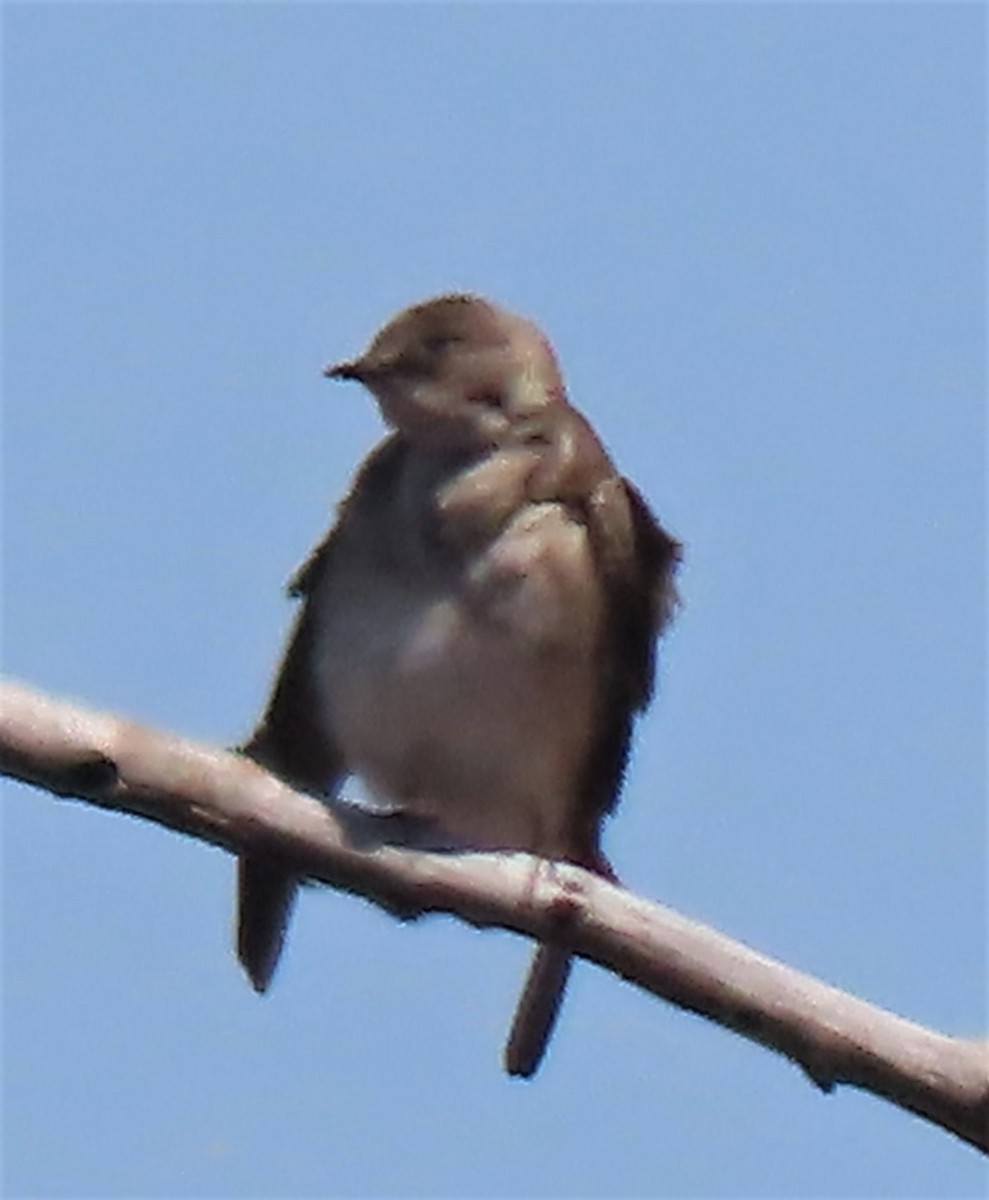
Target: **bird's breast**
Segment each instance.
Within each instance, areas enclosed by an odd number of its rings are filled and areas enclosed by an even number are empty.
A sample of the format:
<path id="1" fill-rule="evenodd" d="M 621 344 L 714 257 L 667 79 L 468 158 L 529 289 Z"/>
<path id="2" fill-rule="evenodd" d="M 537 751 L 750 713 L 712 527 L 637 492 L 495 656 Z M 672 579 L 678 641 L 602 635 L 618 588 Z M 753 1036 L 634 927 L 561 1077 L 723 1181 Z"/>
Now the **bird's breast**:
<path id="1" fill-rule="evenodd" d="M 412 570 L 362 554 L 342 588 L 347 562 L 338 563 L 323 592 L 310 598 L 318 607 L 315 671 L 330 730 L 346 761 L 382 798 L 438 820 L 452 835 L 478 845 L 524 848 L 551 855 L 568 853 L 576 786 L 589 748 L 594 716 L 603 601 L 584 527 L 559 504 L 545 503 L 521 507 L 497 537 L 453 571 Z"/>

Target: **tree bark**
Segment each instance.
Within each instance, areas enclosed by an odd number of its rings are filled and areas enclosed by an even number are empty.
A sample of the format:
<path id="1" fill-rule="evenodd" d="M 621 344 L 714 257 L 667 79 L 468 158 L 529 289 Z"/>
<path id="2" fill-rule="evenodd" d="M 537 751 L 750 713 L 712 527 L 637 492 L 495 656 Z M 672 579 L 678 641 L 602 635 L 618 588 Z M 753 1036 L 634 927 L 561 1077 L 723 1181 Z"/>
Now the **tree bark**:
<path id="1" fill-rule="evenodd" d="M 427 852 L 384 843 L 375 821 L 296 793 L 253 763 L 229 751 L 202 746 L 110 715 L 88 711 L 15 684 L 0 685 L 0 772 L 53 793 L 144 818 L 239 853 L 247 851 L 280 857 L 300 874 L 366 897 L 406 920 L 431 912 L 453 913 L 476 926 L 499 926 L 558 944 L 685 1009 L 696 1012 L 794 1060 L 825 1093 L 844 1083 L 869 1091 L 940 1126 L 989 1153 L 989 1042 L 942 1035 L 820 982 L 655 903 L 648 902 L 567 863 L 539 870 L 530 855 Z"/>

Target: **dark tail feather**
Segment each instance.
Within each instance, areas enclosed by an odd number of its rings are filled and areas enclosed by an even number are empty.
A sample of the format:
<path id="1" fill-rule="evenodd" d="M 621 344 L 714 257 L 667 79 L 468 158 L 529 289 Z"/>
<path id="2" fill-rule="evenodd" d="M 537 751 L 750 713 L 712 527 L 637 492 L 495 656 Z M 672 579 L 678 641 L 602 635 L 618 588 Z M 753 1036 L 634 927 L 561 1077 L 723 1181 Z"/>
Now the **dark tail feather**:
<path id="1" fill-rule="evenodd" d="M 256 991 L 260 993 L 267 989 L 279 959 L 298 887 L 298 879 L 267 859 L 243 856 L 238 859 L 237 948 L 239 959 Z"/>
<path id="2" fill-rule="evenodd" d="M 536 1072 L 543 1058 L 558 1017 L 572 964 L 572 958 L 568 951 L 556 946 L 543 944 L 536 953 L 516 1011 L 504 1056 L 505 1070 L 512 1076 L 529 1078 Z"/>

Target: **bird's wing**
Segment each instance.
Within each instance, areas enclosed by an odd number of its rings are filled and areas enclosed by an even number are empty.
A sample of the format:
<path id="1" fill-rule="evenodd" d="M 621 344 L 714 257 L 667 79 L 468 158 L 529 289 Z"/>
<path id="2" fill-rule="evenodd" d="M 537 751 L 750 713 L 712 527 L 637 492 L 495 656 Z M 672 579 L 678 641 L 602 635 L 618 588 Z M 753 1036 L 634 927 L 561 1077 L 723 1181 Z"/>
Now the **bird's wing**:
<path id="1" fill-rule="evenodd" d="M 289 596 L 302 600 L 265 713 L 241 750 L 294 787 L 319 795 L 334 791 L 346 773 L 346 765 L 326 721 L 314 674 L 317 596 L 331 584 L 341 524 L 355 495 L 382 486 L 388 472 L 397 466 L 396 454 L 404 452 L 394 437 L 381 444 L 361 471 L 331 530 L 313 550 L 288 584 Z M 256 991 L 266 990 L 281 954 L 299 880 L 271 856 L 241 855 L 238 868 L 237 951 Z"/>
<path id="2" fill-rule="evenodd" d="M 638 490 L 627 480 L 614 474 L 594 487 L 586 504 L 585 515 L 591 547 L 606 597 L 598 735 L 590 747 L 579 798 L 579 810 L 586 841 L 600 860 L 595 866 L 606 867 L 597 846 L 600 819 L 616 805 L 627 763 L 634 717 L 646 707 L 653 696 L 657 641 L 671 617 L 677 601 L 674 577 L 681 554 L 681 545 L 661 527 Z"/>
<path id="3" fill-rule="evenodd" d="M 323 539 L 315 547 L 287 583 L 288 596 L 302 601 L 265 713 L 242 750 L 294 786 L 318 794 L 330 790 L 347 770 L 321 712 L 324 706 L 317 693 L 313 667 L 317 616 L 315 598 L 333 586 L 333 572 L 341 531 L 354 504 L 371 501 L 378 490 L 387 485 L 406 450 L 406 443 L 395 435 L 382 441 L 366 461 L 339 509 L 337 520 Z"/>

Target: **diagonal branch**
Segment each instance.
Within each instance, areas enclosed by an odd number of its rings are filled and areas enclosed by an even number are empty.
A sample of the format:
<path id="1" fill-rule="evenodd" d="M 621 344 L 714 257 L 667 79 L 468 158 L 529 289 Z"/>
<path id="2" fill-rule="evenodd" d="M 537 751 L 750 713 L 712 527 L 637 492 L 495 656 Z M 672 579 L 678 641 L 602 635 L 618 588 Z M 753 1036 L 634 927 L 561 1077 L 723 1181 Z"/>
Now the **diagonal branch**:
<path id="1" fill-rule="evenodd" d="M 351 823 L 310 797 L 296 793 L 251 762 L 223 750 L 206 747 L 110 715 L 88 711 L 15 684 L 0 685 L 0 772 L 60 795 L 145 818 L 236 852 L 247 850 L 283 857 L 301 874 L 366 897 L 406 919 L 430 912 L 450 912 L 477 926 L 499 926 L 551 941 L 565 940 L 570 949 L 683 1008 L 697 1012 L 796 1061 L 824 1092 L 844 1083 L 867 1090 L 942 1127 L 984 1151 L 989 1151 L 989 1042 L 941 1035 L 802 974 L 714 931 L 567 864 L 534 873 L 532 857 L 522 854 L 430 853 L 382 844 L 356 835 Z"/>

